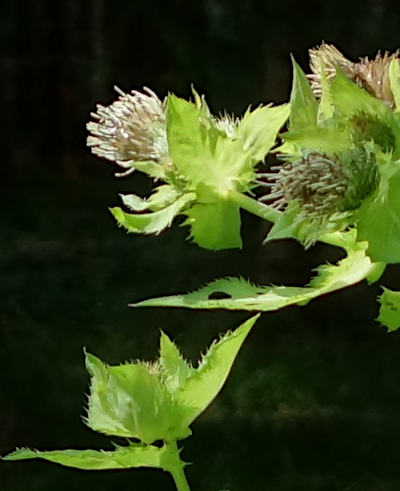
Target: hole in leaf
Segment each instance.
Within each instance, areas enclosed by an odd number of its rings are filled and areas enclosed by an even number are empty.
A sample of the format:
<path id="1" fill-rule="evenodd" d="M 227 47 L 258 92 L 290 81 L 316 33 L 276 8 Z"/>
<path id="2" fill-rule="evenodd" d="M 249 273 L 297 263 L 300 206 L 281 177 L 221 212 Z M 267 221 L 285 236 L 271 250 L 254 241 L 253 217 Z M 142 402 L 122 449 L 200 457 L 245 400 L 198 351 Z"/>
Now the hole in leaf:
<path id="1" fill-rule="evenodd" d="M 137 444 L 141 443 L 141 440 L 138 438 L 133 437 L 127 438 L 117 437 L 113 437 L 113 441 L 116 441 L 116 443 L 122 446 L 123 446 L 124 443 L 129 443 L 127 444 L 133 443 Z M 117 442 L 120 441 L 120 443 Z"/>
<path id="2" fill-rule="evenodd" d="M 215 300 L 232 298 L 232 296 L 224 292 L 220 291 L 216 291 L 208 295 L 208 299 L 211 300 Z"/>
<path id="3" fill-rule="evenodd" d="M 163 447 L 164 443 L 164 441 L 162 440 L 157 440 L 151 443 L 153 444 L 150 444 L 159 448 Z"/>

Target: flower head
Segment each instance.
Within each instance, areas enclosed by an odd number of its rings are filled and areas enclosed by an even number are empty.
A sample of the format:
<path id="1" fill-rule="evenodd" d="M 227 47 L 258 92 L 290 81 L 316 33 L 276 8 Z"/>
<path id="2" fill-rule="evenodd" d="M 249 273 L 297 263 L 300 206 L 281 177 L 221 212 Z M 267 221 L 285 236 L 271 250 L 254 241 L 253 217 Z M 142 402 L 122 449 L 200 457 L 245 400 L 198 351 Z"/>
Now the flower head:
<path id="1" fill-rule="evenodd" d="M 388 106 L 393 107 L 394 101 L 389 79 L 389 66 L 393 59 L 399 61 L 399 50 L 390 55 L 386 50 L 383 55 L 379 51 L 375 58 L 371 60 L 367 57 L 361 58 L 359 62 L 353 62 L 347 59 L 337 48 L 332 45 L 322 43 L 321 47 L 313 48 L 309 50 L 311 74 L 308 75 L 312 89 L 316 97 L 320 98 L 322 91 L 322 79 L 323 73 L 329 81 L 335 76 L 337 67 L 340 67 L 349 78 L 365 90 L 375 97 L 385 102 Z"/>
<path id="2" fill-rule="evenodd" d="M 143 92 L 133 91 L 128 95 L 116 87 L 116 91 L 120 94 L 118 99 L 109 106 L 97 105 L 97 111 L 91 114 L 96 121 L 91 121 L 86 125 L 90 135 L 87 140 L 87 144 L 95 155 L 111 160 L 129 171 L 135 162 L 144 162 L 149 161 L 161 163 L 168 159 L 168 148 L 166 130 L 165 104 L 157 96 L 154 92 L 145 87 Z"/>
<path id="3" fill-rule="evenodd" d="M 307 155 L 293 162 L 287 161 L 281 165 L 273 168 L 279 172 L 267 174 L 271 183 L 271 193 L 264 196 L 263 200 L 269 200 L 274 199 L 273 205 L 278 208 L 282 208 L 294 200 L 301 208 L 304 214 L 310 217 L 319 217 L 331 213 L 336 210 L 348 187 L 347 179 L 337 160 L 327 155 L 316 152 L 312 152 Z"/>
<path id="4" fill-rule="evenodd" d="M 354 63 L 345 58 L 343 54 L 333 45 L 322 43 L 320 47 L 310 49 L 309 53 L 311 74 L 307 75 L 308 79 L 310 80 L 312 89 L 316 97 L 320 98 L 322 93 L 322 76 L 323 72 L 329 81 L 331 79 L 335 76 L 338 65 L 351 79 L 354 68 Z"/>
<path id="5" fill-rule="evenodd" d="M 394 104 L 394 100 L 392 91 L 390 86 L 389 75 L 389 66 L 392 60 L 396 59 L 399 63 L 399 52 L 397 51 L 390 55 L 386 50 L 382 57 L 381 52 L 378 52 L 374 60 L 370 60 L 366 57 L 362 58 L 359 63 L 356 63 L 354 67 L 354 80 L 363 88 L 372 95 L 388 104 L 392 108 Z"/>
<path id="6" fill-rule="evenodd" d="M 297 210 L 297 222 L 307 221 L 312 225 L 311 229 L 317 229 L 329 224 L 330 229 L 340 229 L 344 223 L 348 225 L 353 211 L 357 209 L 363 201 L 367 197 L 377 188 L 378 182 L 376 163 L 374 155 L 366 149 L 357 148 L 331 155 L 314 151 L 306 153 L 300 158 L 286 161 L 282 164 L 271 168 L 274 172 L 261 174 L 270 181 L 266 185 L 271 187 L 271 192 L 260 199 L 264 201 L 273 201 L 272 205 L 279 209 L 290 205 Z M 315 237 L 311 235 L 306 241 L 309 246 L 313 243 Z"/>

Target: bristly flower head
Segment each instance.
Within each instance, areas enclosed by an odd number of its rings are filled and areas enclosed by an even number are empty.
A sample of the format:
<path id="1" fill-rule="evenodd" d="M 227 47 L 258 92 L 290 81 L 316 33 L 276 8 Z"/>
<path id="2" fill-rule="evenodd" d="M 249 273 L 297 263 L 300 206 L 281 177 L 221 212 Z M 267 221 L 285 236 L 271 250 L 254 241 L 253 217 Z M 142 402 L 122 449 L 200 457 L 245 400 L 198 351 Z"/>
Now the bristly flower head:
<path id="1" fill-rule="evenodd" d="M 279 209 L 285 208 L 289 205 L 298 210 L 296 222 L 308 221 L 316 230 L 327 225 L 331 231 L 338 229 L 351 218 L 352 211 L 358 208 L 364 200 L 377 188 L 378 182 L 376 163 L 374 155 L 366 149 L 354 149 L 331 155 L 319 152 L 305 152 L 302 157 L 292 161 L 288 160 L 282 164 L 271 168 L 272 172 L 260 175 L 270 181 L 266 185 L 271 188 L 271 192 L 263 197 L 261 201 L 273 201 L 273 206 Z M 316 237 L 312 234 L 305 240 L 306 246 L 312 245 Z"/>
<path id="2" fill-rule="evenodd" d="M 270 181 L 271 193 L 263 197 L 262 201 L 274 200 L 273 206 L 280 209 L 294 200 L 301 208 L 304 214 L 310 217 L 319 217 L 336 211 L 339 203 L 347 190 L 348 184 L 345 174 L 336 160 L 329 156 L 316 152 L 312 152 L 293 162 L 287 161 L 282 164 L 271 169 L 279 172 L 264 174 Z"/>
<path id="3" fill-rule="evenodd" d="M 154 92 L 147 88 L 143 88 L 143 93 L 136 91 L 127 94 L 116 87 L 116 91 L 120 94 L 119 99 L 108 106 L 97 105 L 97 112 L 91 114 L 96 121 L 88 122 L 87 128 L 90 134 L 87 140 L 87 144 L 95 155 L 105 158 L 116 163 L 123 168 L 128 169 L 127 174 L 133 169 L 133 162 L 151 162 L 164 163 L 168 158 L 168 149 L 166 129 L 165 102 L 161 101 Z"/>
<path id="4" fill-rule="evenodd" d="M 362 58 L 357 63 L 349 61 L 335 46 L 323 43 L 320 47 L 309 50 L 311 74 L 308 75 L 314 94 L 319 98 L 321 97 L 322 73 L 329 80 L 335 76 L 337 67 L 340 67 L 349 78 L 375 97 L 385 102 L 389 107 L 393 107 L 394 103 L 394 99 L 389 80 L 389 66 L 393 59 L 399 61 L 399 50 L 390 55 L 386 50 L 382 56 L 379 51 L 375 58 L 371 60 L 367 57 Z"/>
<path id="5" fill-rule="evenodd" d="M 309 53 L 311 74 L 307 75 L 307 77 L 310 81 L 312 89 L 316 97 L 320 99 L 322 92 L 322 76 L 324 72 L 327 79 L 330 80 L 334 77 L 338 66 L 351 78 L 354 67 L 354 63 L 346 59 L 342 53 L 333 45 L 322 43 L 320 47 L 310 49 Z"/>

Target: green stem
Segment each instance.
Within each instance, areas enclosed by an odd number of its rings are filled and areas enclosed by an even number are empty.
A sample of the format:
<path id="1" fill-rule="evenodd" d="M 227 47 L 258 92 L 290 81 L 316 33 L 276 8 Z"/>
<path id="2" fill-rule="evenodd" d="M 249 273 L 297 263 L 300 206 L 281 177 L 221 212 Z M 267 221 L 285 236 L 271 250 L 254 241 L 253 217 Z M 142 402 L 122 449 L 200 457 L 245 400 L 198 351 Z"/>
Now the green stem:
<path id="1" fill-rule="evenodd" d="M 177 491 L 190 491 L 190 488 L 184 472 L 185 463 L 181 459 L 179 454 L 179 450 L 176 442 L 167 443 L 170 451 L 170 458 L 169 465 L 165 468 L 171 475 L 174 481 Z"/>
<path id="2" fill-rule="evenodd" d="M 265 220 L 275 223 L 279 219 L 282 214 L 283 213 L 276 209 L 271 206 L 264 204 L 242 193 L 235 191 L 231 191 L 229 195 L 230 199 L 239 205 L 243 209 Z"/>
<path id="3" fill-rule="evenodd" d="M 274 223 L 279 219 L 282 214 L 282 212 L 268 205 L 263 204 L 255 199 L 236 191 L 232 191 L 229 196 L 231 200 L 238 204 L 243 209 L 267 221 Z M 346 242 L 346 234 L 347 234 L 350 247 L 353 243 L 353 240 L 349 234 L 345 232 L 333 232 L 319 237 L 317 241 L 343 248 L 347 251 Z"/>

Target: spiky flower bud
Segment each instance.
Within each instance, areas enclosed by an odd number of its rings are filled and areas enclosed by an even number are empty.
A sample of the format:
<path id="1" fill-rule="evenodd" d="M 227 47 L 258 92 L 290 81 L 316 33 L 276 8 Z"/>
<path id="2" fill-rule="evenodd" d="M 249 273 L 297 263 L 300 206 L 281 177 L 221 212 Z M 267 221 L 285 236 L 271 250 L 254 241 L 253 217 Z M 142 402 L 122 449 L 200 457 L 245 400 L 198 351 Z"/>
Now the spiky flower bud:
<path id="1" fill-rule="evenodd" d="M 389 67 L 392 60 L 395 59 L 399 63 L 399 52 L 397 51 L 391 55 L 386 51 L 382 56 L 380 52 L 378 52 L 374 60 L 370 60 L 366 57 L 362 58 L 359 63 L 355 63 L 353 80 L 359 84 L 359 85 L 372 95 L 388 104 L 392 108 L 394 104 L 394 100 L 392 91 L 390 86 L 389 75 Z"/>
<path id="2" fill-rule="evenodd" d="M 88 122 L 87 127 L 90 134 L 87 140 L 87 144 L 95 155 L 105 158 L 116 163 L 122 167 L 129 170 L 134 162 L 144 162 L 149 161 L 162 162 L 168 159 L 168 149 L 166 131 L 165 105 L 154 92 L 145 87 L 143 93 L 133 90 L 129 95 L 115 88 L 120 95 L 118 99 L 109 106 L 97 105 L 97 112 L 90 114 L 96 121 Z"/>
<path id="3" fill-rule="evenodd" d="M 399 61 L 399 50 L 392 54 L 385 52 L 382 56 L 379 51 L 373 61 L 366 57 L 362 58 L 357 63 L 349 61 L 335 46 L 323 43 L 320 47 L 309 49 L 311 74 L 308 75 L 312 89 L 317 98 L 321 97 L 322 87 L 321 89 L 322 70 L 329 81 L 334 77 L 338 66 L 342 69 L 347 76 L 365 90 L 375 97 L 385 102 L 389 107 L 393 107 L 394 103 L 393 94 L 390 87 L 389 76 L 389 66 L 393 59 Z"/>
<path id="4" fill-rule="evenodd" d="M 358 208 L 363 200 L 376 189 L 377 181 L 376 163 L 373 155 L 363 149 L 354 149 L 334 155 L 329 155 L 317 152 L 311 152 L 294 161 L 287 161 L 280 165 L 271 168 L 274 172 L 261 175 L 269 180 L 267 186 L 271 187 L 271 192 L 263 197 L 262 201 L 273 201 L 272 205 L 279 209 L 291 203 L 296 205 L 300 211 L 299 217 L 323 222 L 330 219 L 334 214 L 342 214 Z"/>
<path id="5" fill-rule="evenodd" d="M 322 94 L 322 69 L 328 80 L 334 78 L 338 65 L 350 79 L 354 69 L 354 63 L 345 58 L 343 54 L 333 45 L 322 43 L 320 47 L 313 48 L 309 50 L 310 68 L 312 73 L 307 76 L 310 81 L 312 89 L 316 97 L 320 98 Z"/>

